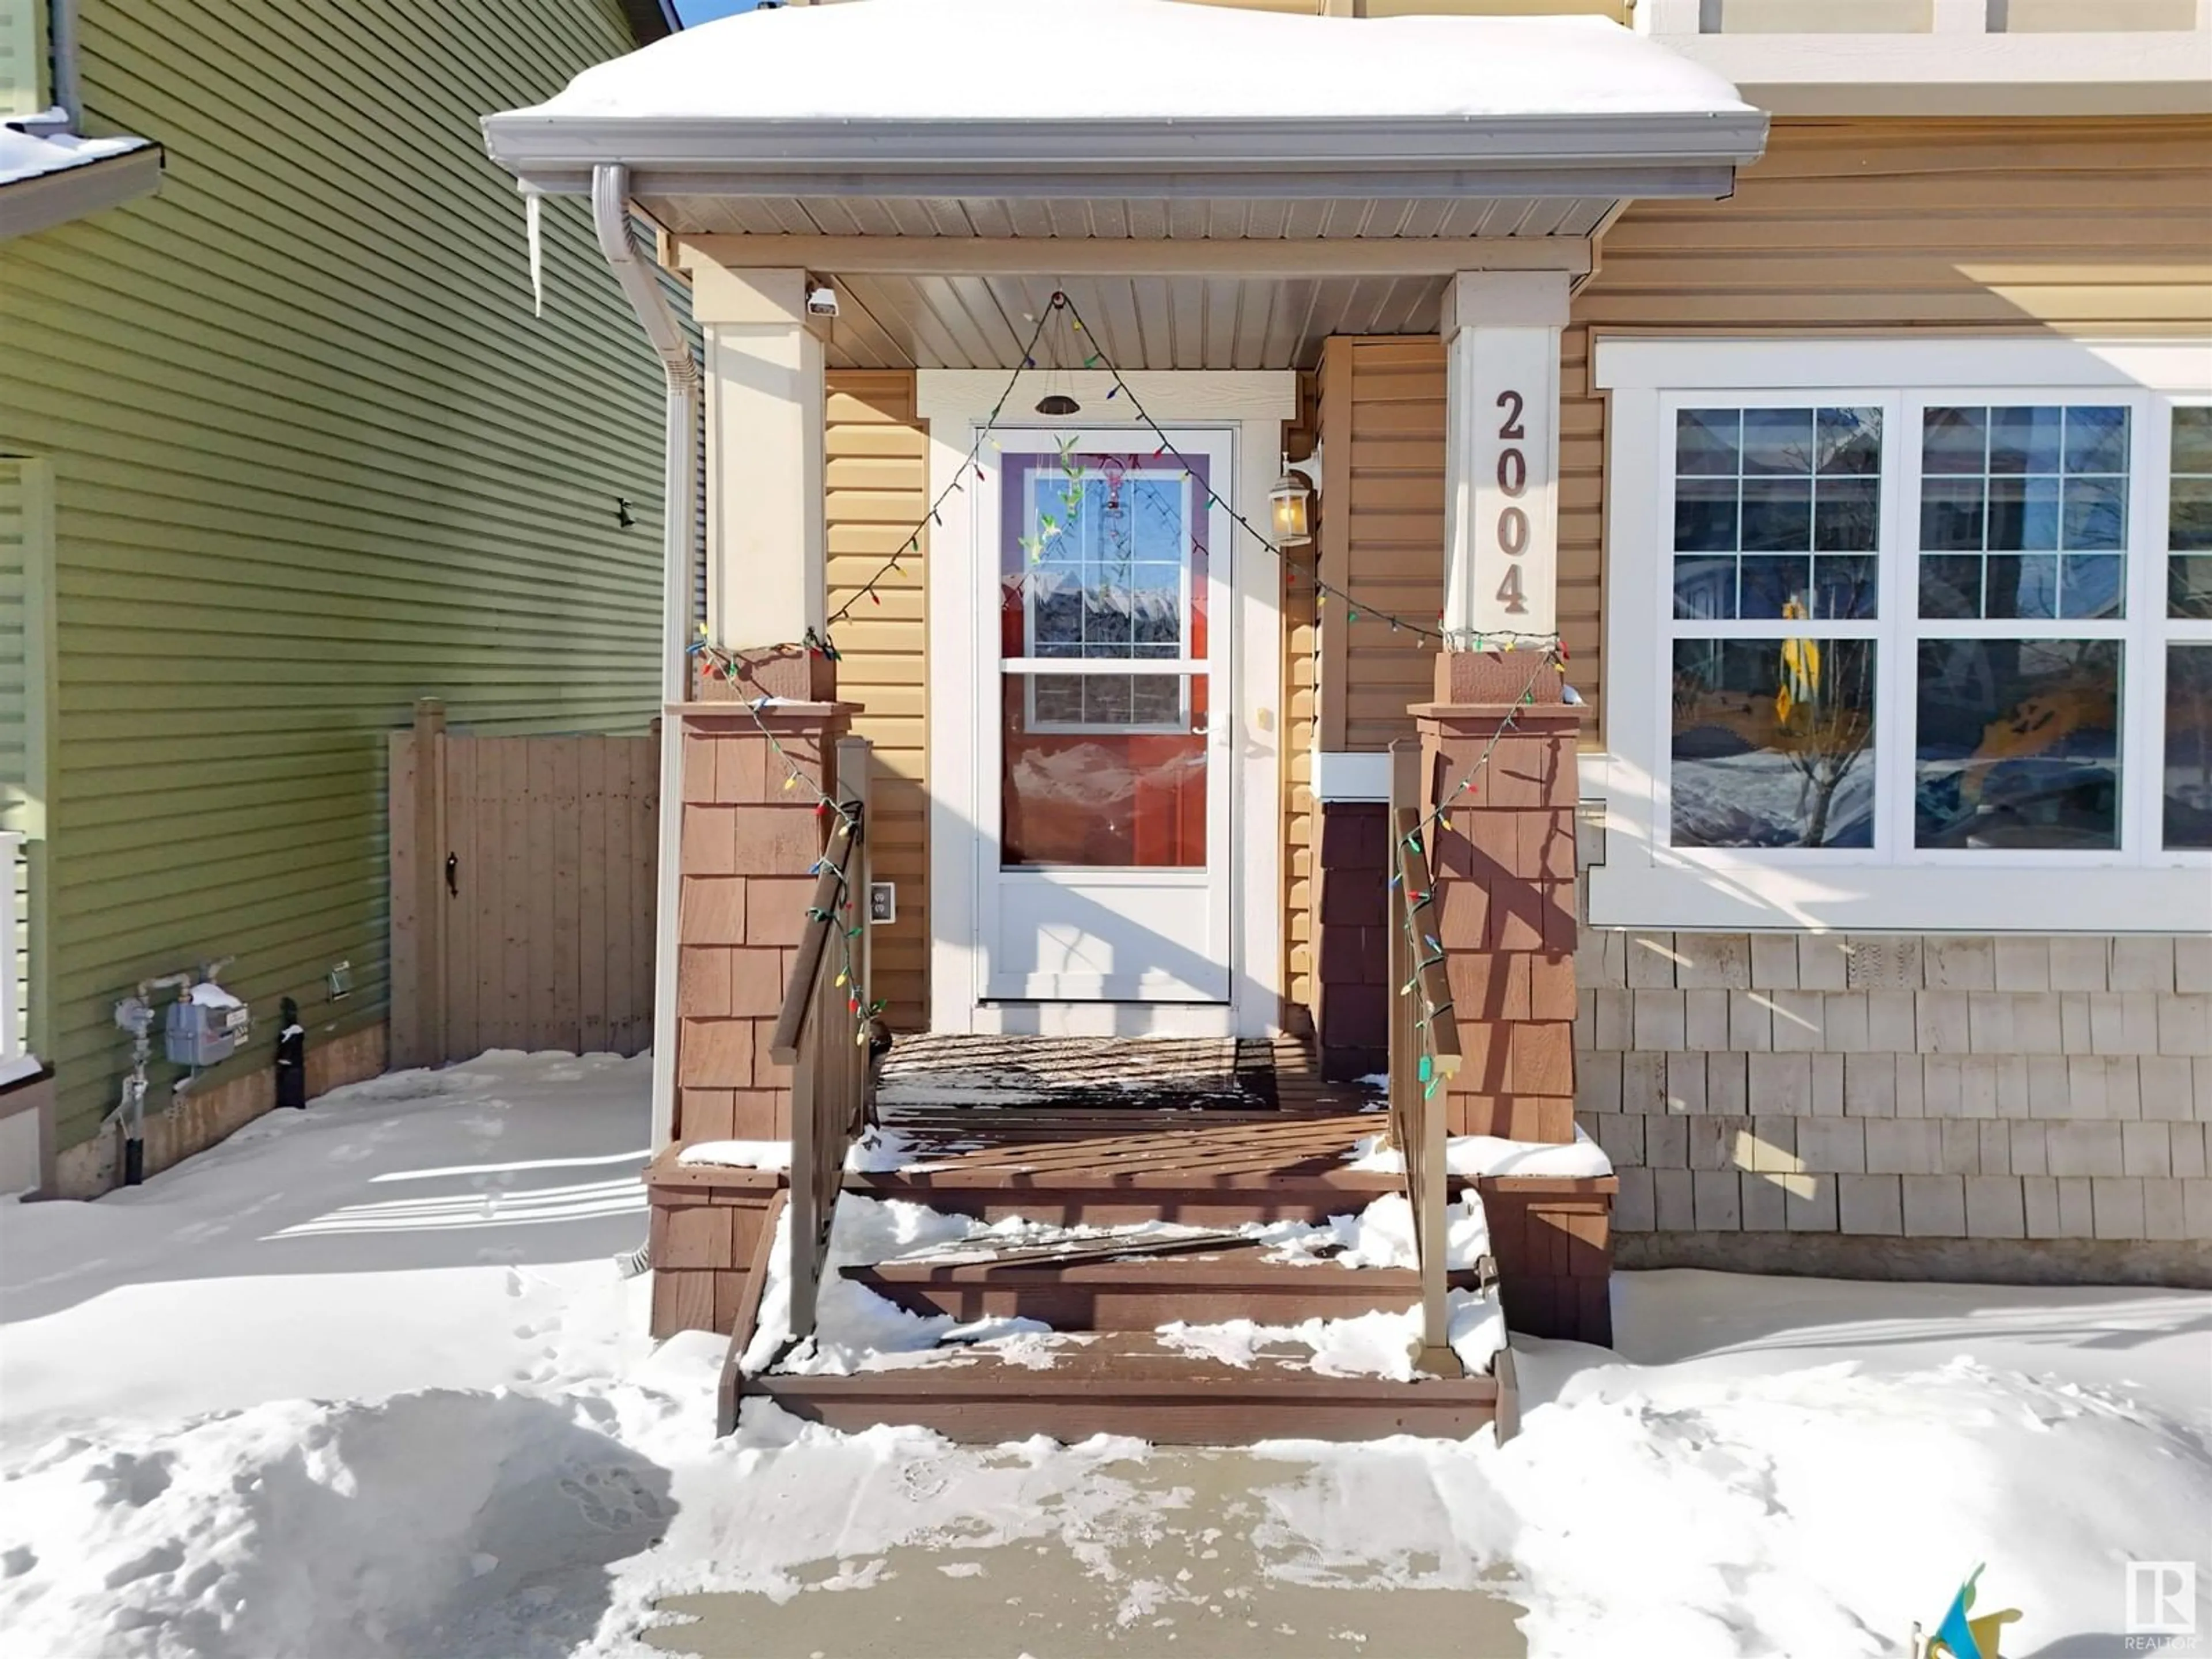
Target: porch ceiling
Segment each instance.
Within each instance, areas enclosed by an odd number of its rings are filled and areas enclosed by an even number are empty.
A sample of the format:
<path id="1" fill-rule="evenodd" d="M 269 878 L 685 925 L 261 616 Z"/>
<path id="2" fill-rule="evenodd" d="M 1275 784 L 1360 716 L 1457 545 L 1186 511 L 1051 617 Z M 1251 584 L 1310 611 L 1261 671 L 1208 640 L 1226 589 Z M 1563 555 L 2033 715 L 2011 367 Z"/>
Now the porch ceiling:
<path id="1" fill-rule="evenodd" d="M 1012 368 L 1054 289 L 1065 290 L 1112 361 L 1126 368 L 1165 369 L 1310 368 L 1329 334 L 1434 334 L 1448 278 L 1438 276 L 1334 276 L 1313 279 L 1193 276 L 836 276 L 841 301 L 827 349 L 832 365 L 850 368 Z"/>

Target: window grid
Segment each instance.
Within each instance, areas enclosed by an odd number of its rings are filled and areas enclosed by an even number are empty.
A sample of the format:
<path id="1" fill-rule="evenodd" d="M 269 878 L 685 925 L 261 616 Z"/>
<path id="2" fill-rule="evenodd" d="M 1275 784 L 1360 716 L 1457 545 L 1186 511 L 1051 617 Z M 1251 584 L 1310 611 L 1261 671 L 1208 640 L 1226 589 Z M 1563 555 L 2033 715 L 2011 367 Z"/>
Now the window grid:
<path id="1" fill-rule="evenodd" d="M 1674 835 L 1674 769 L 1666 687 L 1658 697 L 1654 842 L 1717 861 L 1982 866 L 2205 863 L 2212 855 L 2162 836 L 2160 766 L 2169 644 L 2212 647 L 2212 617 L 2164 619 L 2166 544 L 2167 398 L 2131 388 L 2089 392 L 1921 390 L 1882 392 L 1826 388 L 1661 393 L 1657 599 L 1668 645 L 1656 665 L 1663 680 L 1674 674 L 1677 647 L 1692 642 L 1873 640 L 1875 643 L 1873 774 L 1880 786 L 1870 842 L 1819 846 L 1701 845 Z M 1887 437 L 1880 520 L 1881 614 L 1889 620 L 1703 618 L 1675 615 L 1675 489 L 1685 472 L 1675 445 L 1685 411 L 1807 406 L 1878 406 Z M 2103 493 L 2112 526 L 2094 552 L 2119 562 L 2114 604 L 2096 617 L 1921 617 L 1922 422 L 1929 409 L 2074 408 L 2121 410 L 2127 440 L 2117 462 L 2078 475 L 2094 481 L 2126 480 L 2124 491 Z M 2027 658 L 2070 658 L 2079 681 L 2118 675 L 2110 696 L 2119 735 L 2112 834 L 2105 845 L 1917 845 L 1915 805 L 1923 722 L 1917 694 L 1923 646 L 2000 646 Z M 2027 763 L 2093 770 L 2060 747 L 2028 754 Z M 2212 434 L 2212 414 L 2185 418 L 2184 426 Z M 1983 771 L 1994 775 L 2016 758 L 2001 755 Z"/>
<path id="2" fill-rule="evenodd" d="M 1110 483 L 1104 471 L 1087 467 L 1077 475 L 1038 471 L 1030 479 L 1024 501 L 1031 564 L 1022 574 L 1025 633 L 1032 662 L 1055 658 L 1127 660 L 1133 672 L 1127 674 L 1022 672 L 1027 731 L 1061 735 L 1114 732 L 1163 734 L 1188 731 L 1194 723 L 1194 676 L 1168 666 L 1188 659 L 1193 615 L 1196 526 L 1188 518 L 1195 502 L 1186 473 L 1130 467 Z M 1073 637 L 1044 638 L 1054 610 L 1073 609 Z M 1171 571 L 1175 585 L 1139 586 L 1139 573 Z M 1109 603 L 1118 590 L 1128 600 L 1126 612 Z M 1122 625 L 1092 624 L 1103 612 Z M 1094 591 L 1110 601 L 1102 607 L 1089 603 Z M 1071 608 L 1054 606 L 1063 594 L 1075 601 Z M 1149 595 L 1170 594 L 1166 609 Z"/>

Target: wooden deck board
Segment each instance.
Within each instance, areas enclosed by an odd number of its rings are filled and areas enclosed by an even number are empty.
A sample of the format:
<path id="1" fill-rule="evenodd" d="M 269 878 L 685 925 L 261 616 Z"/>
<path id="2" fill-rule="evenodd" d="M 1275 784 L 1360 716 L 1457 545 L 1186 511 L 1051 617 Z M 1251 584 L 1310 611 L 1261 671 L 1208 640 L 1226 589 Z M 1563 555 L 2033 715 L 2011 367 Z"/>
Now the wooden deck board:
<path id="1" fill-rule="evenodd" d="M 1177 1350 L 1153 1336 L 1119 1333 L 1062 1342 L 1047 1369 L 1011 1362 L 980 1347 L 929 1364 L 835 1376 L 768 1374 L 746 1380 L 746 1393 L 769 1395 L 796 1416 L 851 1431 L 884 1423 L 922 1425 L 958 1443 L 990 1444 L 1041 1433 L 1070 1442 L 1094 1433 L 1130 1434 L 1162 1444 L 1234 1445 L 1285 1437 L 1357 1441 L 1401 1433 L 1458 1438 L 1472 1433 L 1497 1416 L 1501 1389 L 1492 1376 L 1401 1382 L 1379 1377 L 1323 1376 L 1286 1356 L 1262 1354 L 1248 1368 Z"/>

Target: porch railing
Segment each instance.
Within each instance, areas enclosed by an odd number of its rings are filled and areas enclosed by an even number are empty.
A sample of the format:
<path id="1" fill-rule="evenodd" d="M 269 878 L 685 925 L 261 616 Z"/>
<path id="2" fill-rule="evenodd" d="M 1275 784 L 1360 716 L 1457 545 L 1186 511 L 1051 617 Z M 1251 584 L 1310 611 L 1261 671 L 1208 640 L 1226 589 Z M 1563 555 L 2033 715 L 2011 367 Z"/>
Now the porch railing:
<path id="1" fill-rule="evenodd" d="M 795 1341 L 812 1334 L 836 1200 L 849 1147 L 860 1129 L 866 1108 L 870 1056 L 865 1021 L 868 915 L 867 783 L 871 744 L 864 738 L 846 738 L 836 744 L 836 802 L 841 811 L 823 856 L 770 1049 L 773 1060 L 793 1070 L 789 1215 L 790 1336 Z"/>
<path id="2" fill-rule="evenodd" d="M 1433 1375 L 1455 1378 L 1464 1371 L 1449 1344 L 1448 1296 L 1448 1182 L 1444 1092 L 1461 1064 L 1460 1041 L 1443 950 L 1439 942 L 1420 744 L 1411 739 L 1393 743 L 1389 815 L 1391 838 L 1389 948 L 1392 1009 L 1389 1036 L 1389 1103 L 1392 1139 L 1403 1158 L 1405 1187 L 1413 1219 L 1421 1298 L 1421 1333 L 1413 1350 L 1417 1367 Z"/>

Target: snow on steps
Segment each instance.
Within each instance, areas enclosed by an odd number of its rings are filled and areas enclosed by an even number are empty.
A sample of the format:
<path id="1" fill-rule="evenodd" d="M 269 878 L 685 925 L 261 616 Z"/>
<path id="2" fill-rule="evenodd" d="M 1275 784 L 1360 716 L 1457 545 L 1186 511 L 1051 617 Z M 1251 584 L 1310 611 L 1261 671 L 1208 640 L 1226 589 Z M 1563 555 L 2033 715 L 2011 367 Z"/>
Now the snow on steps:
<path id="1" fill-rule="evenodd" d="M 1323 1225 L 1248 1224 L 1242 1236 L 1152 1221 L 1106 1231 L 1031 1221 L 997 1223 L 853 1194 L 839 1206 L 816 1332 L 804 1342 L 779 1341 L 786 1300 L 780 1272 L 733 1342 L 722 1416 L 734 1423 L 741 1396 L 768 1397 L 797 1417 L 843 1429 L 910 1424 L 978 1444 L 1042 1433 L 1064 1441 L 1125 1433 L 1170 1443 L 1231 1445 L 1286 1436 L 1348 1440 L 1398 1433 L 1460 1437 L 1498 1417 L 1511 1371 L 1495 1367 L 1504 1334 L 1476 1206 L 1452 1224 L 1453 1247 L 1466 1267 L 1451 1297 L 1452 1343 L 1473 1375 L 1449 1378 L 1417 1374 L 1413 1359 L 1419 1289 L 1403 1199 L 1387 1196 L 1362 1214 Z M 788 1220 L 769 1259 L 780 1264 Z"/>
<path id="2" fill-rule="evenodd" d="M 1308 1319 L 1337 1319 L 1378 1310 L 1405 1308 L 1419 1299 L 1419 1275 L 1412 1268 L 1287 1264 L 1261 1260 L 1254 1249 L 1214 1257 L 1157 1256 L 1061 1263 L 1050 1261 L 914 1263 L 896 1261 L 843 1267 L 844 1276 L 914 1313 L 946 1315 L 965 1321 L 1010 1316 L 1034 1319 L 1060 1331 L 1147 1332 L 1175 1321 L 1208 1322 L 1248 1318 L 1264 1325 L 1291 1325 Z M 1453 1286 L 1473 1291 L 1480 1283 L 1477 1271 L 1452 1273 Z"/>
<path id="3" fill-rule="evenodd" d="M 887 1423 L 919 1425 L 959 1443 L 993 1444 L 1041 1434 L 1069 1444 L 1097 1434 L 1127 1435 L 1161 1444 L 1232 1446 L 1282 1438 L 1353 1441 L 1401 1435 L 1460 1439 L 1495 1421 L 1510 1429 L 1512 1389 L 1510 1354 L 1500 1354 L 1498 1375 L 1406 1382 L 1376 1376 L 1323 1375 L 1295 1358 L 1261 1354 L 1248 1367 L 1198 1356 L 1157 1334 L 1117 1332 L 1091 1338 L 1060 1338 L 1042 1366 L 1033 1347 L 1003 1355 L 980 1346 L 963 1356 L 925 1365 L 835 1375 L 766 1373 L 746 1380 L 744 1393 L 768 1397 L 799 1419 L 854 1431 Z"/>

